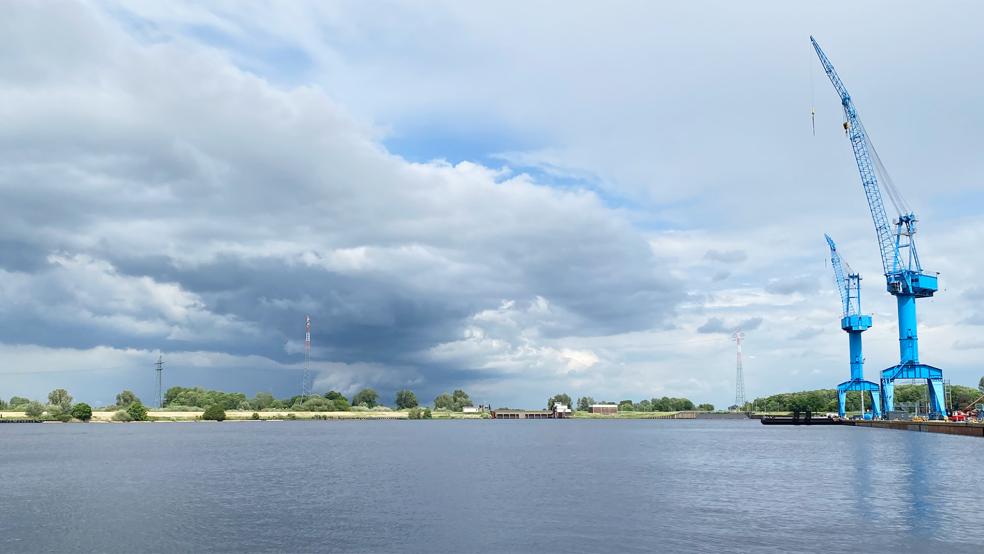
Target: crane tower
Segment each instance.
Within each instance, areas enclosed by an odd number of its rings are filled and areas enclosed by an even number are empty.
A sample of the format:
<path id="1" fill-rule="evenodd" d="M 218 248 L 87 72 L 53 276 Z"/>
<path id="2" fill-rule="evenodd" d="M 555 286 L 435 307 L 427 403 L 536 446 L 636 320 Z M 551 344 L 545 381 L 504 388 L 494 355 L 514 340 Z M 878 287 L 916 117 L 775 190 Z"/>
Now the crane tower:
<path id="1" fill-rule="evenodd" d="M 944 402 L 943 374 L 941 369 L 921 363 L 919 359 L 916 310 L 916 299 L 931 297 L 938 289 L 938 276 L 923 272 L 916 247 L 915 238 L 917 218 L 894 187 L 860 120 L 850 95 L 831 63 L 812 35 L 811 42 L 829 78 L 840 98 L 845 117 L 844 130 L 851 143 L 875 229 L 888 292 L 897 298 L 900 357 L 899 363 L 881 372 L 882 408 L 886 414 L 894 408 L 894 382 L 898 379 L 925 379 L 928 385 L 931 411 L 941 416 L 946 414 Z M 891 225 L 883 202 L 879 180 L 884 184 L 886 192 L 898 215 Z"/>
<path id="2" fill-rule="evenodd" d="M 838 415 L 845 417 L 846 392 L 851 391 L 860 391 L 862 395 L 862 412 L 864 412 L 864 397 L 867 392 L 871 394 L 872 417 L 881 417 L 880 388 L 878 384 L 864 380 L 863 371 L 864 358 L 863 357 L 861 333 L 871 327 L 872 319 L 870 315 L 862 314 L 860 300 L 860 275 L 852 271 L 849 264 L 841 257 L 834 242 L 829 235 L 824 234 L 830 251 L 835 280 L 842 302 L 841 328 L 849 335 L 850 369 L 850 380 L 838 384 Z"/>

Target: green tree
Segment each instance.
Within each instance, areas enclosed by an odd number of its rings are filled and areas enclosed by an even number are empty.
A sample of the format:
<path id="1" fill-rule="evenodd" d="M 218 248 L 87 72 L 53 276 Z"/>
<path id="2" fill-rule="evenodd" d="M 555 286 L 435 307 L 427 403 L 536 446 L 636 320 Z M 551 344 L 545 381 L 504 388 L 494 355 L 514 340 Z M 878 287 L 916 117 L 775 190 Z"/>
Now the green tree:
<path id="1" fill-rule="evenodd" d="M 51 421 L 69 422 L 72 418 L 70 410 L 64 410 L 59 404 L 49 404 L 45 409 L 46 413 L 44 418 Z"/>
<path id="2" fill-rule="evenodd" d="M 715 410 L 713 404 L 708 403 L 704 403 L 697 406 L 697 410 L 702 411 L 706 411 L 710 412 Z"/>
<path id="3" fill-rule="evenodd" d="M 6 410 L 7 408 L 7 403 L 1 397 L 0 399 L 0 410 Z"/>
<path id="4" fill-rule="evenodd" d="M 577 410 L 580 411 L 586 412 L 590 411 L 590 406 L 596 402 L 592 397 L 588 396 L 583 396 L 578 399 L 577 404 Z"/>
<path id="5" fill-rule="evenodd" d="M 137 401 L 128 406 L 125 411 L 131 417 L 133 421 L 146 421 L 148 418 L 148 413 L 146 407 L 141 402 Z"/>
<path id="6" fill-rule="evenodd" d="M 71 407 L 73 398 L 68 392 L 67 390 L 58 388 L 52 391 L 48 394 L 49 403 L 60 407 L 65 412 L 69 411 Z"/>
<path id="7" fill-rule="evenodd" d="M 223 421 L 227 418 L 224 410 L 222 406 L 218 404 L 214 404 L 206 408 L 202 416 L 203 420 L 219 421 Z"/>
<path id="8" fill-rule="evenodd" d="M 407 389 L 397 391 L 395 398 L 395 404 L 398 409 L 406 409 L 418 407 L 418 402 L 414 393 Z"/>
<path id="9" fill-rule="evenodd" d="M 364 388 L 355 394 L 352 399 L 352 405 L 357 406 L 364 406 L 368 408 L 374 407 L 378 405 L 378 396 L 377 392 L 370 388 Z"/>
<path id="10" fill-rule="evenodd" d="M 436 409 L 443 409 L 460 412 L 466 406 L 472 406 L 473 404 L 468 394 L 462 390 L 458 389 L 449 394 L 443 393 L 434 399 L 434 405 Z"/>
<path id="11" fill-rule="evenodd" d="M 630 400 L 622 400 L 617 407 L 618 411 L 634 411 L 634 403 Z"/>
<path id="12" fill-rule="evenodd" d="M 635 411 L 644 412 L 649 412 L 654 411 L 651 400 L 647 399 L 643 399 L 643 400 L 635 404 L 634 407 Z"/>
<path id="13" fill-rule="evenodd" d="M 120 409 L 115 412 L 112 417 L 112 421 L 123 422 L 129 422 L 133 421 L 133 417 L 129 413 L 127 410 Z"/>
<path id="14" fill-rule="evenodd" d="M 120 408 L 126 408 L 135 402 L 140 402 L 140 400 L 131 390 L 125 390 L 116 395 L 116 406 Z"/>
<path id="15" fill-rule="evenodd" d="M 173 403 L 177 396 L 186 390 L 184 387 L 179 387 L 171 387 L 165 392 L 164 399 L 164 405 L 165 407 Z"/>
<path id="16" fill-rule="evenodd" d="M 44 413 L 45 409 L 43 405 L 39 402 L 35 401 L 29 401 L 24 407 L 24 411 L 27 416 L 33 418 L 38 418 Z"/>
<path id="17" fill-rule="evenodd" d="M 443 393 L 434 398 L 434 405 L 436 409 L 440 409 L 453 410 L 454 405 L 454 401 L 451 395 L 447 393 Z"/>
<path id="18" fill-rule="evenodd" d="M 469 395 L 462 390 L 457 389 L 452 392 L 452 397 L 456 406 L 455 411 L 462 411 L 462 408 L 466 406 L 473 406 L 472 400 L 470 399 Z"/>
<path id="19" fill-rule="evenodd" d="M 215 404 L 219 404 L 226 410 L 235 410 L 247 399 L 244 393 L 234 393 L 212 390 L 207 390 L 200 387 L 189 388 L 181 387 L 171 387 L 165 394 L 165 406 L 187 406 L 203 408 Z"/>
<path id="20" fill-rule="evenodd" d="M 345 397 L 340 395 L 339 397 L 332 400 L 334 406 L 333 411 L 350 411 L 350 405 L 348 401 Z"/>
<path id="21" fill-rule="evenodd" d="M 979 382 L 978 385 L 978 390 L 984 393 L 984 377 L 982 377 Z"/>
<path id="22" fill-rule="evenodd" d="M 255 394 L 254 399 L 250 400 L 249 403 L 252 409 L 257 410 L 263 410 L 271 407 L 275 401 L 274 396 L 268 392 L 259 392 Z"/>
<path id="23" fill-rule="evenodd" d="M 311 396 L 302 401 L 299 401 L 292 406 L 291 409 L 297 411 L 305 411 L 309 412 L 314 411 L 334 411 L 334 402 L 319 396 Z"/>
<path id="24" fill-rule="evenodd" d="M 26 406 L 32 401 L 27 398 L 16 396 L 11 396 L 9 403 L 9 409 L 13 411 L 23 411 Z"/>
<path id="25" fill-rule="evenodd" d="M 561 403 L 565 405 L 569 408 L 573 405 L 570 396 L 565 393 L 557 394 L 550 398 L 547 403 L 547 410 L 553 410 L 555 404 Z"/>
<path id="26" fill-rule="evenodd" d="M 92 417 L 92 411 L 91 406 L 85 403 L 77 403 L 72 407 L 71 412 L 71 416 L 74 418 L 84 422 L 88 422 Z"/>

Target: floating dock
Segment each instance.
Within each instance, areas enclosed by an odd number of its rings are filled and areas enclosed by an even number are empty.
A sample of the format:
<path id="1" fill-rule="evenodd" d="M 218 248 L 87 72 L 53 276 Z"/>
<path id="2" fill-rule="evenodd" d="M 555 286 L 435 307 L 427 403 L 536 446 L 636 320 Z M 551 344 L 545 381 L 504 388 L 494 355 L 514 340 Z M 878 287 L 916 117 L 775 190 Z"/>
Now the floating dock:
<path id="1" fill-rule="evenodd" d="M 851 420 L 838 418 L 791 416 L 763 416 L 760 421 L 764 425 L 839 425 L 897 430 L 924 432 L 977 437 L 984 437 L 984 423 L 937 421 L 868 420 Z"/>
<path id="2" fill-rule="evenodd" d="M 900 430 L 926 432 L 978 437 L 984 437 L 984 424 L 978 423 L 933 421 L 899 421 L 869 420 L 867 421 L 847 421 L 843 423 L 859 427 L 865 427 Z"/>

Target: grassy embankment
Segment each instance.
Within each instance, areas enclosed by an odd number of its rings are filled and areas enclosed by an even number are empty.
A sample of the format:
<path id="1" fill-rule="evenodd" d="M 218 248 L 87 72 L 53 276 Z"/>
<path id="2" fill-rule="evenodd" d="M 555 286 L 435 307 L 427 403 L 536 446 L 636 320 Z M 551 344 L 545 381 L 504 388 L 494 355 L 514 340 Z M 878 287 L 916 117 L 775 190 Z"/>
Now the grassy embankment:
<path id="1" fill-rule="evenodd" d="M 407 410 L 397 411 L 348 411 L 326 412 L 309 412 L 282 410 L 252 412 L 254 411 L 226 410 L 226 421 L 253 420 L 253 413 L 257 414 L 260 420 L 308 420 L 321 419 L 344 420 L 380 420 L 409 419 Z M 149 410 L 148 415 L 148 421 L 174 422 L 199 420 L 204 411 L 167 411 Z M 482 419 L 482 414 L 466 414 L 441 410 L 432 411 L 432 419 Z M 92 422 L 101 423 L 111 422 L 115 411 L 93 411 Z M 0 417 L 7 419 L 30 419 L 23 411 L 0 411 Z"/>
<path id="2" fill-rule="evenodd" d="M 581 419 L 650 419 L 659 417 L 672 416 L 680 412 L 646 412 L 622 411 L 612 415 L 596 414 L 580 411 L 574 412 L 574 418 Z"/>
<path id="3" fill-rule="evenodd" d="M 272 410 L 256 412 L 244 410 L 226 410 L 226 421 L 235 421 L 252 420 L 255 412 L 260 420 L 309 420 L 320 419 L 343 420 L 381 420 L 408 419 L 408 411 L 357 411 L 309 412 L 282 410 Z M 635 412 L 625 411 L 610 415 L 595 414 L 578 411 L 572 415 L 577 419 L 650 419 L 660 417 L 671 417 L 680 412 Z M 203 411 L 167 411 L 149 410 L 148 415 L 149 421 L 175 422 L 199 420 Z M 440 410 L 432 410 L 432 419 L 441 420 L 476 420 L 488 418 L 490 416 L 477 413 L 465 413 Z M 115 411 L 93 411 L 92 422 L 103 423 L 111 422 Z M 29 419 L 24 412 L 0 411 L 0 417 L 8 419 Z M 786 413 L 776 413 L 776 415 L 786 415 Z"/>

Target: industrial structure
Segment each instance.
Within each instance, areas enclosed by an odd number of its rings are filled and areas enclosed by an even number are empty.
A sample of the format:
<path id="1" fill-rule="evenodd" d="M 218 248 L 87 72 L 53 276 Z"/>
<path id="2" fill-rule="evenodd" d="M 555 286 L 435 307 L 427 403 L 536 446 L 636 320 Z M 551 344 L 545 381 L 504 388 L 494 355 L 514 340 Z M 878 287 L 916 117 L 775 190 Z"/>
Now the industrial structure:
<path id="1" fill-rule="evenodd" d="M 863 370 L 864 363 L 861 334 L 873 325 L 871 315 L 862 314 L 860 299 L 860 275 L 852 270 L 847 262 L 840 256 L 835 243 L 830 236 L 825 234 L 830 251 L 832 265 L 836 284 L 841 297 L 842 309 L 841 328 L 849 335 L 850 369 L 850 380 L 838 384 L 838 413 L 841 418 L 845 416 L 846 393 L 850 391 L 860 391 L 862 400 L 861 411 L 865 414 L 865 393 L 871 393 L 872 417 L 877 418 L 881 416 L 880 388 L 878 384 L 864 379 Z"/>
<path id="2" fill-rule="evenodd" d="M 736 386 L 735 411 L 744 411 L 746 402 L 744 378 L 743 373 L 741 344 L 745 336 L 741 329 L 737 329 L 732 336 L 735 341 L 737 346 L 736 369 Z"/>
<path id="3" fill-rule="evenodd" d="M 158 399 L 158 403 L 157 407 L 162 410 L 163 406 L 163 385 L 162 376 L 164 363 L 163 360 L 162 355 L 159 354 L 158 360 L 155 364 L 155 368 L 157 384 Z"/>
<path id="4" fill-rule="evenodd" d="M 919 362 L 916 309 L 916 299 L 930 297 L 938 290 L 938 276 L 923 272 L 918 255 L 914 238 L 917 219 L 893 185 L 859 118 L 851 97 L 829 60 L 812 35 L 811 42 L 828 76 L 840 98 L 845 118 L 843 125 L 851 144 L 874 225 L 888 290 L 897 300 L 900 353 L 900 363 L 881 372 L 882 408 L 885 414 L 892 410 L 894 402 L 894 384 L 897 379 L 926 380 L 929 391 L 930 409 L 941 417 L 945 415 L 943 377 L 942 370 Z M 893 230 L 886 212 L 879 185 L 880 178 L 897 213 Z"/>
<path id="5" fill-rule="evenodd" d="M 313 384 L 311 381 L 310 368 L 309 368 L 311 345 L 311 320 L 310 316 L 306 316 L 305 331 L 304 354 L 304 367 L 302 380 L 301 395 L 306 397 L 312 394 Z"/>

